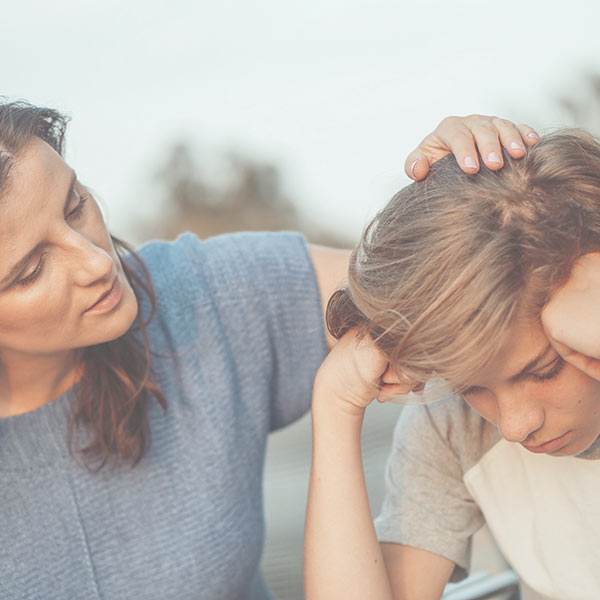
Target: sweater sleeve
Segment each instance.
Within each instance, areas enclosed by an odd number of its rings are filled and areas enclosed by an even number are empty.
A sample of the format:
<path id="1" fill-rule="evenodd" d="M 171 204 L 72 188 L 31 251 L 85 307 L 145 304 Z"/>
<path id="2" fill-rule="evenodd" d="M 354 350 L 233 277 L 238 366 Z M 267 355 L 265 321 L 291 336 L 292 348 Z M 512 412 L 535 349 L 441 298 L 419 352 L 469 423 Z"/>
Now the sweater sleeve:
<path id="1" fill-rule="evenodd" d="M 178 304 L 175 318 L 187 323 L 188 329 L 200 328 L 193 337 L 200 361 L 216 365 L 213 379 L 228 378 L 239 392 L 236 396 L 244 413 L 264 415 L 269 430 L 280 428 L 303 415 L 309 409 L 314 376 L 326 353 L 326 342 L 320 295 L 314 270 L 304 238 L 299 233 L 239 233 L 222 235 L 202 241 L 191 234 L 185 234 L 172 244 L 170 250 L 159 252 L 162 268 L 152 270 L 158 296 Z M 174 313 L 172 307 L 163 307 L 159 314 Z"/>

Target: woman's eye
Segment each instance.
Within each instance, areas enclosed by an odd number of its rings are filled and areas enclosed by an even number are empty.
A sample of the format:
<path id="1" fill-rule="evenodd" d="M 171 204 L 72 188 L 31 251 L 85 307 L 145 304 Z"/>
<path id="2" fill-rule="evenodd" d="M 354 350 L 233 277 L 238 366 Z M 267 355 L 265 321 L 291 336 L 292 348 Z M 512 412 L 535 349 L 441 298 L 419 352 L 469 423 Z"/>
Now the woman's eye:
<path id="1" fill-rule="evenodd" d="M 563 369 L 566 364 L 566 362 L 563 358 L 559 356 L 553 366 L 547 371 L 543 373 L 532 373 L 531 376 L 534 380 L 538 382 L 547 381 L 552 379 L 558 376 Z"/>
<path id="2" fill-rule="evenodd" d="M 25 286 L 32 283 L 37 279 L 41 272 L 45 254 L 42 254 L 38 263 L 34 270 L 30 274 L 23 278 L 16 281 L 17 284 L 21 286 Z"/>
<path id="3" fill-rule="evenodd" d="M 66 218 L 72 220 L 80 215 L 89 197 L 85 194 L 81 194 L 75 190 L 73 190 L 74 203 L 74 207 L 67 213 Z"/>

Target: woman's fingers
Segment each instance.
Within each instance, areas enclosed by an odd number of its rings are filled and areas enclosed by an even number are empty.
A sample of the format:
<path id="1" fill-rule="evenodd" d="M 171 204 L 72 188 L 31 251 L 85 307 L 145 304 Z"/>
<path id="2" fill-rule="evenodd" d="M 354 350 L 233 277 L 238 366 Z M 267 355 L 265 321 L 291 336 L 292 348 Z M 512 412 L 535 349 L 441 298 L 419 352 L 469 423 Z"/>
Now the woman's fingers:
<path id="1" fill-rule="evenodd" d="M 533 128 L 528 125 L 524 124 L 519 124 L 515 127 L 517 127 L 523 141 L 527 146 L 532 146 L 539 141 L 539 136 Z"/>
<path id="2" fill-rule="evenodd" d="M 476 173 L 480 167 L 480 156 L 487 167 L 492 170 L 501 169 L 504 163 L 503 150 L 515 159 L 524 156 L 527 146 L 534 144 L 539 138 L 534 129 L 526 125 L 516 125 L 507 120 L 496 117 L 475 114 L 464 117 L 451 116 L 443 119 L 433 132 L 424 138 L 417 148 L 409 155 L 405 163 L 405 171 L 412 180 L 419 181 L 426 177 L 431 164 L 450 153 L 454 155 L 461 169 L 468 174 Z"/>
<path id="3" fill-rule="evenodd" d="M 455 157 L 462 170 L 468 173 L 474 173 L 478 171 L 480 166 L 478 154 L 478 147 L 480 142 L 484 141 L 481 134 L 478 140 L 473 129 L 473 124 L 468 121 L 469 118 L 464 118 L 452 117 L 444 120 L 433 135 L 437 132 L 437 142 L 439 147 L 445 149 L 445 154 L 452 153 Z"/>
<path id="4" fill-rule="evenodd" d="M 421 152 L 421 146 L 420 146 L 408 156 L 405 163 L 405 172 L 407 176 L 416 181 L 422 180 L 428 173 L 430 164 L 428 158 Z"/>
<path id="5" fill-rule="evenodd" d="M 491 170 L 500 169 L 503 165 L 502 148 L 498 130 L 492 122 L 493 117 L 482 117 L 475 115 L 468 118 L 466 123 L 473 137 L 476 146 L 486 166 Z"/>
<path id="6" fill-rule="evenodd" d="M 492 122 L 498 133 L 499 139 L 502 146 L 511 157 L 515 158 L 519 158 L 523 157 L 526 151 L 525 145 L 520 131 L 516 125 L 506 119 L 496 118 Z"/>

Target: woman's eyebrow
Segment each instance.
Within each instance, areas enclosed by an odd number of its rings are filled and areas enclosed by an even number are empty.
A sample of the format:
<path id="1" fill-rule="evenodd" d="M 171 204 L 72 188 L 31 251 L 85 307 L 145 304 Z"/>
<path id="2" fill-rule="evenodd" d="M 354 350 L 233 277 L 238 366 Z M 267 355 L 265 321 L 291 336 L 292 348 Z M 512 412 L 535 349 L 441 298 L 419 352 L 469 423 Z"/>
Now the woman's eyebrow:
<path id="1" fill-rule="evenodd" d="M 22 271 L 30 260 L 45 244 L 45 242 L 40 242 L 22 258 L 16 262 L 5 277 L 0 280 L 0 287 L 3 287 L 9 283 Z M 70 200 L 77 178 L 75 171 L 71 169 L 71 177 L 69 187 L 67 192 L 63 209 L 63 213 L 67 211 Z"/>
<path id="2" fill-rule="evenodd" d="M 535 358 L 534 358 L 528 363 L 515 375 L 509 378 L 509 381 L 514 383 L 518 381 L 526 376 L 538 366 L 540 362 L 547 354 L 552 348 L 551 344 L 549 342 L 538 354 Z"/>

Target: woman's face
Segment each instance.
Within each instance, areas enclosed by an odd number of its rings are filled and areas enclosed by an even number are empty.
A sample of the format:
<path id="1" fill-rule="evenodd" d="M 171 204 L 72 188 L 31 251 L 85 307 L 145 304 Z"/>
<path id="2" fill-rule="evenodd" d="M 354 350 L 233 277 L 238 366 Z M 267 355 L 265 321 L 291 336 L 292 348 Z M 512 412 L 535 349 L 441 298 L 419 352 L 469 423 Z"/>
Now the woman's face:
<path id="1" fill-rule="evenodd" d="M 137 302 L 132 289 L 125 276 L 96 202 L 89 192 L 76 179 L 74 173 L 50 145 L 34 137 L 17 156 L 10 171 L 8 185 L 0 198 L 0 354 L 51 355 L 115 339 L 127 331 L 137 314 Z"/>
<path id="2" fill-rule="evenodd" d="M 532 452 L 559 456 L 576 455 L 587 449 L 600 435 L 600 383 L 564 361 L 550 345 L 540 323 L 515 326 L 513 334 L 497 356 L 464 393 L 464 397 L 468 404 L 485 419 L 496 425 L 506 440 L 519 443 Z"/>

